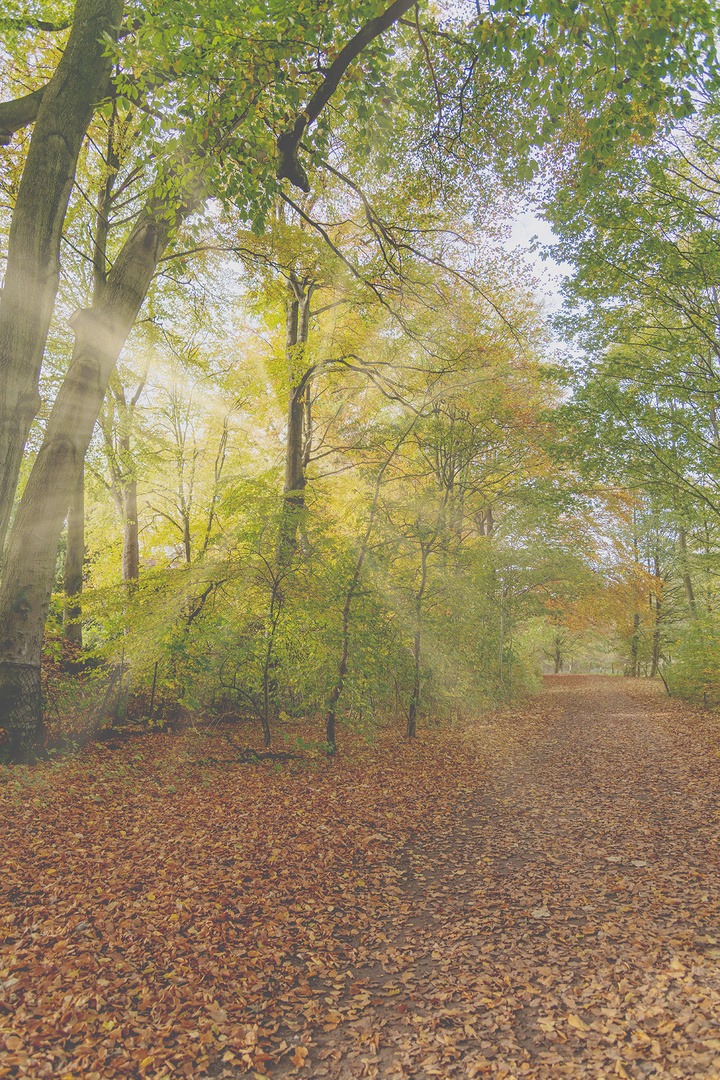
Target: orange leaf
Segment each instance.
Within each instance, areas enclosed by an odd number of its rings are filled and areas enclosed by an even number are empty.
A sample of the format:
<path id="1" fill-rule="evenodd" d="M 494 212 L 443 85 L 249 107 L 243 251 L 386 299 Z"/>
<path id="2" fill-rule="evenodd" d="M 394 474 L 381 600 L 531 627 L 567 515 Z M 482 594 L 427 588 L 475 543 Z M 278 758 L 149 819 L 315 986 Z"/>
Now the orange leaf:
<path id="1" fill-rule="evenodd" d="M 298 1067 L 302 1067 L 308 1054 L 307 1048 L 298 1045 L 291 1059 L 294 1065 Z"/>

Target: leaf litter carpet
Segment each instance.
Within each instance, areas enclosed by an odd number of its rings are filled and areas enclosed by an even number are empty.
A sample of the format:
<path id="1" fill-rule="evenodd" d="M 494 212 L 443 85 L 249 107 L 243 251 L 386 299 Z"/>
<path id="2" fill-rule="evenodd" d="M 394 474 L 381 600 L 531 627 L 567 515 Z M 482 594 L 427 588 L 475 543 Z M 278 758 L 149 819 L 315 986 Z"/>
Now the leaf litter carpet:
<path id="1" fill-rule="evenodd" d="M 4 825 L 0 950 L 0 1076 L 87 1078 L 276 1076 L 513 1078 L 720 1077 L 720 875 L 718 870 L 720 737 L 717 718 L 668 700 L 657 683 L 597 677 L 555 676 L 529 703 L 484 718 L 461 731 L 425 734 L 414 744 L 397 739 L 372 749 L 350 744 L 336 763 L 292 762 L 273 767 L 219 762 L 218 741 L 151 735 L 120 748 L 92 747 L 57 767 L 5 772 L 0 801 Z"/>

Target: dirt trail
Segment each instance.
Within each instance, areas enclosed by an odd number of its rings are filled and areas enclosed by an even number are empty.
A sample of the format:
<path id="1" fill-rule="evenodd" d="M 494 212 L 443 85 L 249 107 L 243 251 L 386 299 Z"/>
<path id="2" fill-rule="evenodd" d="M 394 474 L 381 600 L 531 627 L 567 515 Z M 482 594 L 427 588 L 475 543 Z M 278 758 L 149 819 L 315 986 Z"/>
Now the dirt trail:
<path id="1" fill-rule="evenodd" d="M 337 1077 L 590 1077 L 720 1077 L 720 891 L 718 798 L 720 729 L 666 698 L 661 685 L 610 678 L 559 676 L 546 679 L 546 689 L 525 708 L 511 710 L 476 726 L 466 735 L 478 745 L 478 766 L 458 804 L 455 825 L 431 843 L 407 850 L 395 917 L 374 936 L 373 963 L 354 969 L 354 991 L 336 1004 L 336 1016 L 313 1039 L 302 1075 Z M 275 1077 L 293 1071 L 288 1064 L 274 1070 Z"/>

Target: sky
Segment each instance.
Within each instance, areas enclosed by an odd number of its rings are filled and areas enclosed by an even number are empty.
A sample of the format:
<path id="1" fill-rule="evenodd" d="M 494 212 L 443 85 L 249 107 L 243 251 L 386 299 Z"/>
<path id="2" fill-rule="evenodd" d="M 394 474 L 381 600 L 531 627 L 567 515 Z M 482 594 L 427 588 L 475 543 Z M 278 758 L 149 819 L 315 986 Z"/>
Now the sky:
<path id="1" fill-rule="evenodd" d="M 558 263 L 551 259 L 543 261 L 538 252 L 531 252 L 532 240 L 537 237 L 541 244 L 552 244 L 556 239 L 548 223 L 538 217 L 530 210 L 516 216 L 512 225 L 508 245 L 512 248 L 518 247 L 525 250 L 530 263 L 533 267 L 541 284 L 548 297 L 548 315 L 558 311 L 562 303 L 560 287 L 563 276 L 570 274 L 572 268 L 566 263 Z"/>

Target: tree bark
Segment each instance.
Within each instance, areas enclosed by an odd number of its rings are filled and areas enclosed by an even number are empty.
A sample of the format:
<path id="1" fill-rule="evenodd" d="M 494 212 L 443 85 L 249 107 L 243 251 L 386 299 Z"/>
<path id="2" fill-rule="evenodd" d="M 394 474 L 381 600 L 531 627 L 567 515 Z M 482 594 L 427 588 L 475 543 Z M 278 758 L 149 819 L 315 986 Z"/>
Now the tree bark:
<path id="1" fill-rule="evenodd" d="M 64 580 L 65 600 L 63 616 L 63 637 L 69 642 L 82 649 L 82 613 L 81 600 L 83 581 L 83 567 L 85 555 L 84 514 L 84 468 L 80 467 L 68 517 L 67 548 L 64 566 Z"/>
<path id="2" fill-rule="evenodd" d="M 130 593 L 139 580 L 139 539 L 137 493 L 137 476 L 131 448 L 135 409 L 145 385 L 145 377 L 141 379 L 129 402 L 124 388 L 116 374 L 110 379 L 104 407 L 99 416 L 99 425 L 103 435 L 106 457 L 111 477 L 110 487 L 123 528 L 123 549 L 121 563 L 122 582 L 128 583 Z M 114 414 L 115 409 L 117 413 L 116 428 Z"/>
<path id="3" fill-rule="evenodd" d="M 685 593 L 691 616 L 694 620 L 697 616 L 696 601 L 690 573 L 687 548 L 687 538 L 684 526 L 680 526 L 678 532 L 678 542 L 680 554 L 681 574 Z"/>
<path id="4" fill-rule="evenodd" d="M 33 123 L 37 116 L 47 86 L 40 88 L 12 101 L 0 103 L 0 145 L 9 145 L 15 132 Z"/>
<path id="5" fill-rule="evenodd" d="M 630 676 L 634 678 L 639 676 L 639 648 L 640 626 L 640 617 L 639 613 L 635 612 L 633 618 L 633 632 L 631 637 L 630 664 Z"/>
<path id="6" fill-rule="evenodd" d="M 116 39 L 123 13 L 123 0 L 76 0 L 72 29 L 58 68 L 42 94 L 10 228 L 7 259 L 0 311 L 0 551 L 4 545 L 26 439 L 40 404 L 38 377 L 59 279 L 59 254 L 62 229 L 76 169 L 79 152 L 95 108 L 106 93 L 111 67 L 102 34 Z"/>
<path id="7" fill-rule="evenodd" d="M 290 564 L 296 548 L 298 530 L 305 506 L 306 466 L 309 459 L 309 447 L 311 415 L 310 400 L 310 374 L 306 367 L 306 350 L 309 334 L 310 300 L 315 287 L 306 279 L 299 280 L 294 273 L 289 277 L 286 316 L 286 353 L 289 375 L 289 396 L 284 489 L 276 560 L 281 568 Z"/>
<path id="8" fill-rule="evenodd" d="M 421 542 L 421 580 L 415 596 L 415 630 L 413 640 L 413 687 L 408 712 L 406 734 L 408 738 L 416 736 L 417 719 L 420 697 L 420 674 L 422 619 L 422 605 L 427 579 L 427 562 L 430 546 Z M 439 530 L 436 526 L 433 542 Z"/>
<path id="9" fill-rule="evenodd" d="M 131 462 L 130 466 L 132 470 L 125 478 L 125 483 L 123 489 L 123 542 L 122 565 L 122 579 L 132 591 L 136 586 L 139 580 L 139 540 L 137 490 L 137 478 Z M 123 450 L 126 454 L 126 460 L 130 461 L 130 440 L 128 436 L 123 441 Z"/>
<path id="10" fill-rule="evenodd" d="M 15 516 L 0 591 L 0 726 L 8 730 L 11 754 L 16 760 L 26 757 L 41 728 L 40 662 L 42 637 L 51 593 L 58 542 L 68 507 L 115 363 L 133 325 L 175 223 L 148 210 L 142 214 L 111 270 L 100 303 L 93 308 L 76 312 L 71 321 L 76 338 L 71 364 L 49 417 L 46 433 Z"/>

